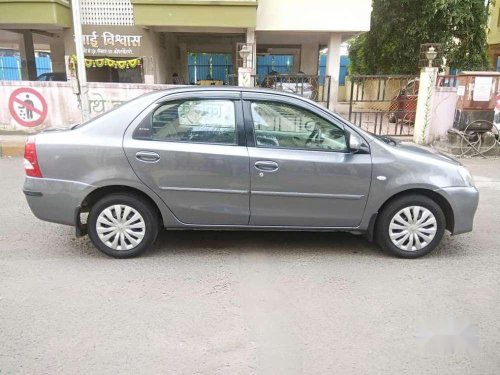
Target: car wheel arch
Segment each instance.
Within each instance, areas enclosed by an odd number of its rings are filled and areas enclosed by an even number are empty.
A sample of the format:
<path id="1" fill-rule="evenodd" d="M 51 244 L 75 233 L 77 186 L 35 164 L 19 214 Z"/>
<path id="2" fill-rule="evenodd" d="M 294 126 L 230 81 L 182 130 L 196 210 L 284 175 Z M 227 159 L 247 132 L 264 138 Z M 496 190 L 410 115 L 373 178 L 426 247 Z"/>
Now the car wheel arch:
<path id="1" fill-rule="evenodd" d="M 157 201 L 152 197 L 148 194 L 142 190 L 132 187 L 124 185 L 107 185 L 105 186 L 99 187 L 91 191 L 83 200 L 80 206 L 79 213 L 82 213 L 90 211 L 91 207 L 98 201 L 103 197 L 110 194 L 119 193 L 126 193 L 141 197 L 149 203 L 153 207 L 157 210 L 157 213 L 160 220 L 160 225 L 163 226 L 165 222 L 168 222 L 168 218 L 163 210 L 161 210 Z M 79 223 L 77 221 L 77 228 Z"/>
<path id="2" fill-rule="evenodd" d="M 378 213 L 382 211 L 388 204 L 394 200 L 406 195 L 422 195 L 427 197 L 431 199 L 437 203 L 443 212 L 445 216 L 446 224 L 446 229 L 453 233 L 454 227 L 454 215 L 453 210 L 451 205 L 445 197 L 437 192 L 433 190 L 421 188 L 413 188 L 398 192 L 394 194 L 385 200 L 380 206 L 376 213 L 374 213 L 370 219 L 368 233 L 368 237 L 370 241 L 373 240 L 377 221 Z"/>

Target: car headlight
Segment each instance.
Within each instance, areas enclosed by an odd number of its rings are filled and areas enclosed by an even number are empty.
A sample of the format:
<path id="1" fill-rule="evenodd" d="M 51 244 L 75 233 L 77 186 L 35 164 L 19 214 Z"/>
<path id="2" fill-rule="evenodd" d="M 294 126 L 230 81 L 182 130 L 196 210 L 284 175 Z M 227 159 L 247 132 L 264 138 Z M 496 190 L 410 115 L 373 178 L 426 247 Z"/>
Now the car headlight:
<path id="1" fill-rule="evenodd" d="M 475 185 L 472 175 L 470 173 L 465 167 L 461 166 L 457 168 L 464 182 L 467 186 L 474 187 Z"/>

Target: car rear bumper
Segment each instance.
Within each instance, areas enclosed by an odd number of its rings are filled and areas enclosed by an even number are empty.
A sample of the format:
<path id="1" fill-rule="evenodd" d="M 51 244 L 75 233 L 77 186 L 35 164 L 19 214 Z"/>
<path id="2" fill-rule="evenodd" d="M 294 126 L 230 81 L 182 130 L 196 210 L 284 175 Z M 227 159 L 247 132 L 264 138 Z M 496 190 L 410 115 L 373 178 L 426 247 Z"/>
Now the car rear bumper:
<path id="1" fill-rule="evenodd" d="M 453 211 L 454 223 L 452 233 L 454 235 L 472 231 L 474 216 L 478 206 L 479 196 L 478 190 L 474 187 L 450 187 L 446 188 L 442 188 L 435 191 L 439 193 L 445 197 L 450 204 Z"/>
<path id="2" fill-rule="evenodd" d="M 94 187 L 90 185 L 78 182 L 53 179 L 26 177 L 23 189 L 25 195 L 29 206 L 34 215 L 38 218 L 42 220 L 61 224 L 74 226 L 76 223 L 76 217 L 80 204 L 89 191 Z"/>

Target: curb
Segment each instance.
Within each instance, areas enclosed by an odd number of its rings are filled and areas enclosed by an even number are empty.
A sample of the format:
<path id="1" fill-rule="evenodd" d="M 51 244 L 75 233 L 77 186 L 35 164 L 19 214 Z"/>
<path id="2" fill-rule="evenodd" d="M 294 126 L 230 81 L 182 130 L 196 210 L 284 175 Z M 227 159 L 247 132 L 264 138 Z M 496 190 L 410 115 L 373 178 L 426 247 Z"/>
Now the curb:
<path id="1" fill-rule="evenodd" d="M 24 143 L 12 142 L 0 142 L 0 157 L 19 157 L 24 155 L 24 148 L 25 144 Z"/>

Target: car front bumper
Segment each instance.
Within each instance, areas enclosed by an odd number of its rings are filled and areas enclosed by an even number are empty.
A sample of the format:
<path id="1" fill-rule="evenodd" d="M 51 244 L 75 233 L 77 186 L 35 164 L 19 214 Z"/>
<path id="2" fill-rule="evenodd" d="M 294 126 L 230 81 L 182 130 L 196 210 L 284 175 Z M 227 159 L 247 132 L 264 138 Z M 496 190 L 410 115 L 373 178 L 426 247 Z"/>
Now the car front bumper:
<path id="1" fill-rule="evenodd" d="M 25 195 L 29 206 L 34 215 L 38 218 L 42 220 L 61 224 L 74 226 L 76 223 L 76 216 L 81 203 L 88 192 L 92 190 L 92 186 L 87 184 L 71 181 L 52 179 L 26 177 L 23 189 Z"/>
<path id="2" fill-rule="evenodd" d="M 453 211 L 454 221 L 452 232 L 453 235 L 464 233 L 472 231 L 474 216 L 478 206 L 479 198 L 479 193 L 476 187 L 450 187 L 446 188 L 442 188 L 435 191 L 445 197 L 450 204 Z"/>

